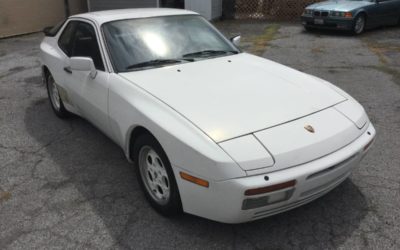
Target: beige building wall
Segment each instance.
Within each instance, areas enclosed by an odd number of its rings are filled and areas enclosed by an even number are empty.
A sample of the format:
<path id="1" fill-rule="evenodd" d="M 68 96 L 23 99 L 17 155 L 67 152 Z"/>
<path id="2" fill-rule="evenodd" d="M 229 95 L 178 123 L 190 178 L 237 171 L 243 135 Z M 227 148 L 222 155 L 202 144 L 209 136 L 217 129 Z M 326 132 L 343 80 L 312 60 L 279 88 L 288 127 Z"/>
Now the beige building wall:
<path id="1" fill-rule="evenodd" d="M 4 37 L 28 33 L 40 31 L 45 27 L 54 25 L 65 18 L 65 13 L 64 0 L 0 0 L 0 37 Z M 86 0 L 69 0 L 70 12 L 72 14 L 87 12 L 87 5 Z"/>

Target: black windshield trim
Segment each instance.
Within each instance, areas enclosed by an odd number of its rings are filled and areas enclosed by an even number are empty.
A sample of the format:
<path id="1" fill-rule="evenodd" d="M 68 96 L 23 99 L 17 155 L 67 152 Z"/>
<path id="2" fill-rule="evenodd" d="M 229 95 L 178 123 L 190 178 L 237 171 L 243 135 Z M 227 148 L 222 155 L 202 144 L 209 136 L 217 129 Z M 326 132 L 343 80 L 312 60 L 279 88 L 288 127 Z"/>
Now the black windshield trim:
<path id="1" fill-rule="evenodd" d="M 115 65 L 115 61 L 112 54 L 109 46 L 109 42 L 108 42 L 104 33 L 104 26 L 110 23 L 122 21 L 135 20 L 141 20 L 158 18 L 163 17 L 178 17 L 183 16 L 181 17 L 188 16 L 196 16 L 205 18 L 202 15 L 198 14 L 180 14 L 176 15 L 164 15 L 147 17 L 131 18 L 127 18 L 115 20 L 110 21 L 102 23 L 100 26 L 100 30 L 105 46 L 105 48 L 109 57 L 109 61 L 110 61 L 113 72 L 117 74 L 120 73 L 126 73 L 131 71 L 128 71 L 118 70 L 116 66 Z M 212 26 L 217 32 L 218 33 L 229 42 L 229 38 L 228 40 L 216 27 L 212 25 Z M 139 69 L 141 70 L 147 70 L 157 68 L 165 67 L 165 66 L 162 66 L 158 67 L 149 68 Z M 238 54 L 243 53 L 240 49 L 235 46 L 234 46 L 237 50 Z M 232 56 L 229 54 L 222 55 L 217 57 L 219 57 Z M 213 58 L 204 58 L 207 59 L 211 59 L 216 57 L 211 57 Z M 171 66 L 172 65 L 167 65 L 167 66 Z M 134 71 L 138 71 L 140 70 L 136 70 Z"/>
<path id="2" fill-rule="evenodd" d="M 241 53 L 239 51 L 229 50 L 203 50 L 205 51 L 200 51 L 196 52 L 188 53 L 184 55 L 183 54 L 183 58 L 205 58 L 220 57 L 218 56 L 229 54 L 227 53 L 233 54 L 237 54 Z"/>
<path id="3" fill-rule="evenodd" d="M 104 26 L 107 24 L 115 22 L 133 20 L 139 20 L 150 19 L 162 17 L 164 16 L 151 16 L 153 17 L 149 17 L 131 18 L 127 18 L 115 20 L 110 21 L 102 23 L 100 27 L 101 32 L 104 42 L 107 52 L 108 53 L 112 68 L 115 73 L 125 73 L 130 71 L 126 71 L 118 70 L 115 64 L 113 56 L 110 51 L 109 44 L 104 33 Z M 167 15 L 170 16 L 202 16 L 198 14 L 185 14 L 183 15 Z M 145 70 L 147 69 L 143 69 L 141 70 Z"/>
<path id="4" fill-rule="evenodd" d="M 127 67 L 126 66 L 126 71 L 137 71 L 144 68 L 153 67 L 162 67 L 171 65 L 180 64 L 187 62 L 192 62 L 195 60 L 188 58 L 181 58 L 173 59 L 175 58 L 169 59 L 165 59 L 159 58 L 161 59 L 156 59 L 144 62 L 134 64 Z"/>

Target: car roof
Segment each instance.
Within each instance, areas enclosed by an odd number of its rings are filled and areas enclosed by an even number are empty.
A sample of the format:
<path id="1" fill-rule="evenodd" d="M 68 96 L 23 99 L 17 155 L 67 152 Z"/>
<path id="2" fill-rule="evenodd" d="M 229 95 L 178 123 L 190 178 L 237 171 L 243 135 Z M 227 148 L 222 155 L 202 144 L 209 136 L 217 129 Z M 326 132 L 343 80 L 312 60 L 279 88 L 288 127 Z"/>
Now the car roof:
<path id="1" fill-rule="evenodd" d="M 121 9 L 101 11 L 89 12 L 71 16 L 70 19 L 75 17 L 79 18 L 83 18 L 92 20 L 96 22 L 100 25 L 107 22 L 119 20 L 139 18 L 155 17 L 162 16 L 185 15 L 198 15 L 198 13 L 186 10 L 179 9 L 163 8 L 138 8 L 134 9 Z"/>

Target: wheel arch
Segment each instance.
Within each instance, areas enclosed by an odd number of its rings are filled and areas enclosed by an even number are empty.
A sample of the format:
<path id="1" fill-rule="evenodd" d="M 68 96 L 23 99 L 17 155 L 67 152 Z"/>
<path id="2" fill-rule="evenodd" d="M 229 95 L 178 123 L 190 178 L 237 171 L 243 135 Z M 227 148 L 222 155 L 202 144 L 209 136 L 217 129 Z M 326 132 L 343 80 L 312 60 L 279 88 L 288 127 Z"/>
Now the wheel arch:
<path id="1" fill-rule="evenodd" d="M 42 65 L 42 72 L 43 82 L 45 83 L 47 79 L 47 77 L 51 74 L 50 70 L 46 65 Z"/>
<path id="2" fill-rule="evenodd" d="M 113 74 L 111 80 L 118 81 L 121 83 L 110 86 L 109 97 L 109 107 L 110 123 L 113 131 L 114 139 L 123 150 L 126 159 L 131 163 L 136 160 L 132 154 L 132 146 L 137 138 L 143 133 L 148 133 L 155 137 L 161 146 L 173 167 L 179 168 L 183 169 L 200 177 L 209 177 L 209 179 L 218 180 L 241 177 L 245 175 L 242 169 L 233 161 L 231 157 L 224 152 L 218 144 L 213 141 L 189 120 L 164 103 L 126 79 Z"/>
<path id="3" fill-rule="evenodd" d="M 362 33 L 367 29 L 370 28 L 369 25 L 370 22 L 369 21 L 368 22 L 369 18 L 367 11 L 364 9 L 359 9 L 354 16 L 353 20 L 352 31 L 353 34 L 358 35 Z M 363 30 L 359 33 L 356 32 L 355 29 L 357 19 L 361 16 L 365 17 L 364 18 L 364 25 Z"/>
<path id="4" fill-rule="evenodd" d="M 360 10 L 356 12 L 355 17 L 355 18 L 359 16 L 360 15 L 364 15 L 366 23 L 368 19 L 368 14 L 366 10 L 364 9 L 360 9 Z"/>
<path id="5" fill-rule="evenodd" d="M 126 151 L 127 157 L 130 162 L 132 162 L 134 161 L 133 152 L 133 146 L 138 137 L 144 134 L 148 134 L 152 136 L 158 141 L 154 134 L 150 132 L 150 130 L 140 125 L 136 125 L 138 126 L 133 126 L 128 133 L 127 139 L 128 138 L 126 147 Z"/>

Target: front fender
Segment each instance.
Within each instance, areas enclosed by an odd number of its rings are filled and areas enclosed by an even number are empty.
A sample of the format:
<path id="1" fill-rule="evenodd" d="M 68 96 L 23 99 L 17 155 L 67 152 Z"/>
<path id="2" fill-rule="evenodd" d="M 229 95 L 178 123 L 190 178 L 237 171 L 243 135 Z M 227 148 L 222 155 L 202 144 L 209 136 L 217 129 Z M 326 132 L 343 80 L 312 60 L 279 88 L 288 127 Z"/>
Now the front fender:
<path id="1" fill-rule="evenodd" d="M 215 142 L 189 121 L 170 107 L 133 83 L 116 74 L 111 74 L 111 83 L 109 93 L 109 113 L 111 126 L 115 137 L 119 144 L 123 147 L 126 154 L 129 156 L 130 136 L 135 127 L 140 126 L 145 128 L 153 134 L 162 146 L 168 157 L 172 165 L 176 166 L 199 177 L 205 178 L 209 180 L 225 180 L 245 176 L 245 173 Z"/>
<path id="2" fill-rule="evenodd" d="M 353 16 L 355 17 L 359 15 L 359 14 L 363 14 L 367 16 L 368 16 L 368 14 L 367 10 L 363 8 L 360 8 L 353 11 Z"/>

